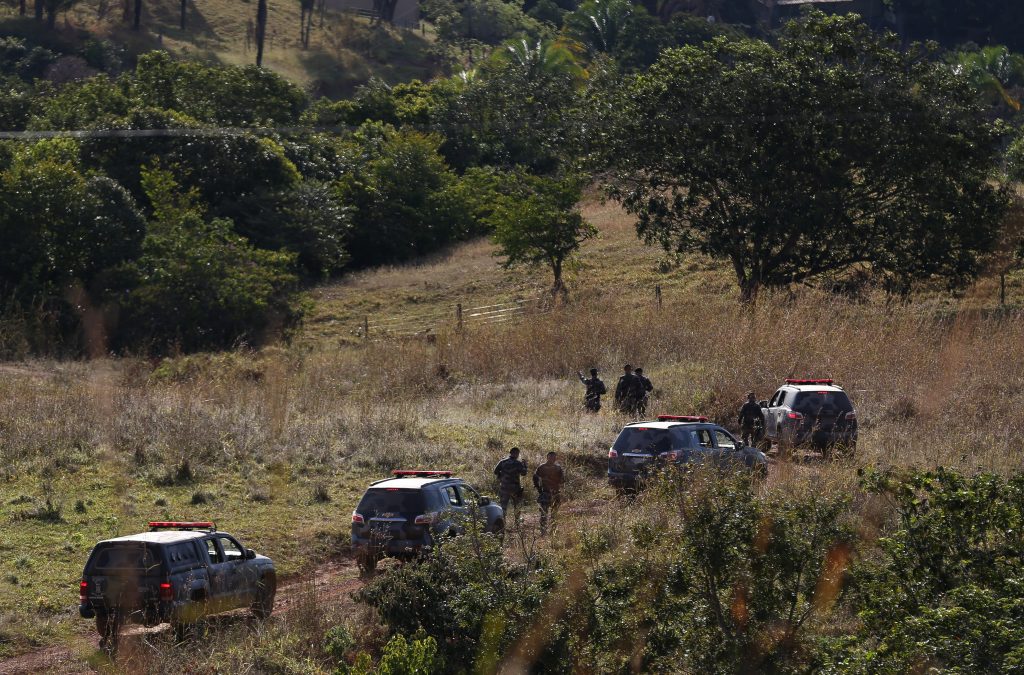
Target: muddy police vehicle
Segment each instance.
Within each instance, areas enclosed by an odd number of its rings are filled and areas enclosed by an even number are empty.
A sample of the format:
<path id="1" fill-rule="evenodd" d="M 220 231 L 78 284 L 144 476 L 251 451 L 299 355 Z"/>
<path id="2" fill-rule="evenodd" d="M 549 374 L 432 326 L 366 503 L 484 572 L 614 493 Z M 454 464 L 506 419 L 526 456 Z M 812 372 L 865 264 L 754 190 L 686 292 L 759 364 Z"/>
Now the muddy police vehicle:
<path id="1" fill-rule="evenodd" d="M 770 400 L 761 402 L 765 420 L 764 436 L 761 442 L 767 448 L 773 441 L 779 444 L 780 450 L 785 453 L 798 446 L 809 446 L 820 451 L 826 456 L 835 451 L 850 453 L 855 450 L 858 438 L 857 415 L 852 403 L 846 392 L 831 379 L 801 379 L 789 378 L 775 393 Z"/>
<path id="2" fill-rule="evenodd" d="M 660 468 L 673 465 L 708 464 L 723 468 L 750 470 L 759 476 L 767 473 L 768 460 L 760 450 L 745 446 L 725 429 L 702 416 L 659 415 L 655 421 L 643 421 L 626 425 L 621 431 L 608 453 L 608 480 L 611 485 L 620 490 L 633 490 Z"/>
<path id="3" fill-rule="evenodd" d="M 380 558 L 387 556 L 406 559 L 414 557 L 431 547 L 443 537 L 462 533 L 470 519 L 477 519 L 484 532 L 501 534 L 505 525 L 503 510 L 460 478 L 454 477 L 452 471 L 420 470 L 394 470 L 393 477 L 372 483 L 364 494 L 352 515 L 351 544 L 360 568 L 371 572 Z"/>
<path id="4" fill-rule="evenodd" d="M 183 638 L 188 627 L 208 615 L 241 608 L 250 609 L 258 619 L 269 616 L 273 608 L 276 589 L 275 567 L 271 559 L 245 547 L 232 535 L 217 530 L 211 521 L 173 522 L 149 522 L 151 531 L 102 541 L 96 544 L 87 561 L 80 584 L 80 615 L 87 619 L 95 618 L 102 648 L 114 648 L 121 624 L 132 623 L 153 626 L 167 622 L 173 625 L 177 639 Z"/>

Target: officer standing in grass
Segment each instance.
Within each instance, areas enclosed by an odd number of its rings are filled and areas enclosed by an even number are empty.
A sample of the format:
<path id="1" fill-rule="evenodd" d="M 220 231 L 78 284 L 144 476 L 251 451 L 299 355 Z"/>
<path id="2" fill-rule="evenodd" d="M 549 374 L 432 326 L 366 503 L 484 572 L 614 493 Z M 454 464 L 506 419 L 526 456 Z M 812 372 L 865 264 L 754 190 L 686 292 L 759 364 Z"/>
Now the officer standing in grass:
<path id="1" fill-rule="evenodd" d="M 565 479 L 564 469 L 557 461 L 557 453 L 553 451 L 547 454 L 546 462 L 538 466 L 533 476 L 533 483 L 538 492 L 538 503 L 540 510 L 540 530 L 542 536 L 546 535 L 550 511 L 552 526 L 561 502 L 561 489 Z"/>
<path id="2" fill-rule="evenodd" d="M 640 383 L 641 387 L 638 394 L 637 411 L 641 416 L 645 414 L 649 395 L 653 390 L 653 385 L 650 380 L 644 375 L 642 367 L 637 367 L 634 372 Z"/>
<path id="3" fill-rule="evenodd" d="M 528 470 L 525 461 L 519 460 L 520 452 L 519 447 L 512 447 L 509 452 L 509 456 L 498 462 L 493 471 L 499 482 L 498 492 L 500 505 L 507 516 L 509 502 L 512 502 L 516 510 L 516 520 L 518 520 L 519 508 L 523 494 L 523 488 L 520 482 L 520 477 L 527 475 Z"/>
<path id="4" fill-rule="evenodd" d="M 601 396 L 607 393 L 607 389 L 603 381 L 598 378 L 598 371 L 595 367 L 590 370 L 591 378 L 584 378 L 582 372 L 577 373 L 580 380 L 586 388 L 584 403 L 585 409 L 589 412 L 596 413 L 600 411 L 601 405 Z"/>
<path id="5" fill-rule="evenodd" d="M 619 379 L 616 388 L 614 397 L 617 408 L 622 412 L 629 414 L 635 415 L 637 411 L 639 393 L 643 390 L 643 386 L 634 373 L 631 365 L 627 364 L 624 367 L 624 373 Z"/>
<path id="6" fill-rule="evenodd" d="M 739 412 L 739 423 L 741 430 L 741 440 L 744 445 L 753 445 L 759 440 L 757 437 L 757 428 L 764 429 L 765 423 L 764 414 L 762 408 L 758 405 L 755 392 L 751 391 L 747 393 L 747 400 L 742 406 Z"/>

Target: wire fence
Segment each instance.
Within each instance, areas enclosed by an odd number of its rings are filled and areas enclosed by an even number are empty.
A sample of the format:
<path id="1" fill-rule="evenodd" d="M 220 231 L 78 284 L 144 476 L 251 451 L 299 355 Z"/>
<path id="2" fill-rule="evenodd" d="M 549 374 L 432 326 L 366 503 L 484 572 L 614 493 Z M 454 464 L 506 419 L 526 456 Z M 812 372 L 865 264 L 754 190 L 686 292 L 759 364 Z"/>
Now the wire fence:
<path id="1" fill-rule="evenodd" d="M 355 335 L 367 339 L 387 339 L 431 336 L 446 328 L 458 331 L 478 327 L 517 322 L 528 316 L 546 313 L 551 310 L 551 297 L 544 294 L 527 297 L 518 297 L 506 302 L 469 307 L 464 307 L 462 303 L 457 303 L 449 309 L 437 309 L 425 312 L 379 317 L 365 316 L 362 324 L 354 329 Z"/>

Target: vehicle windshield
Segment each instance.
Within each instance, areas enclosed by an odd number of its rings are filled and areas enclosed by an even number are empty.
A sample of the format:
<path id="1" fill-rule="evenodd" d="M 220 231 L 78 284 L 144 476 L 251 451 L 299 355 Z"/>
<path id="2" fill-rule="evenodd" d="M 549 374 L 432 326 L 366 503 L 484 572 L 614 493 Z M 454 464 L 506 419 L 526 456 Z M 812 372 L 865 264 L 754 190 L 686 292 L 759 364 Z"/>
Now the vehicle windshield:
<path id="1" fill-rule="evenodd" d="M 812 416 L 827 415 L 836 415 L 840 413 L 853 412 L 852 404 L 846 393 L 841 391 L 808 391 L 806 392 L 798 392 L 795 397 L 792 409 L 797 412 Z"/>
<path id="2" fill-rule="evenodd" d="M 357 512 L 366 517 L 372 517 L 377 516 L 390 517 L 384 514 L 422 514 L 426 512 L 423 491 L 412 489 L 386 488 L 370 489 L 364 495 L 357 508 Z"/>
<path id="3" fill-rule="evenodd" d="M 160 559 L 159 551 L 149 544 L 142 542 L 124 542 L 104 546 L 96 552 L 92 566 L 93 570 L 97 572 L 129 571 L 145 573 L 156 570 L 160 567 Z"/>
<path id="4" fill-rule="evenodd" d="M 613 449 L 617 452 L 641 452 L 655 454 L 690 447 L 690 435 L 673 428 L 626 427 L 620 434 L 613 445 Z"/>

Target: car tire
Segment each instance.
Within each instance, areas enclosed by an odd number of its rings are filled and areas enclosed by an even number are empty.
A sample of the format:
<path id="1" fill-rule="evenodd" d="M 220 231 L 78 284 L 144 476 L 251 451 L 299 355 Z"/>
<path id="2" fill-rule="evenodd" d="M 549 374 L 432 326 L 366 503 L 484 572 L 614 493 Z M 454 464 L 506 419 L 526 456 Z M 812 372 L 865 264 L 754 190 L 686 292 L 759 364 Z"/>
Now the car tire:
<path id="1" fill-rule="evenodd" d="M 259 620 L 265 620 L 270 617 L 274 607 L 276 592 L 276 576 L 272 574 L 268 574 L 261 581 L 256 600 L 253 604 L 251 610 L 254 617 Z"/>

